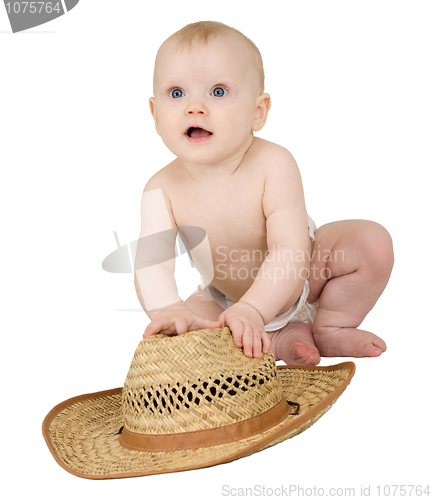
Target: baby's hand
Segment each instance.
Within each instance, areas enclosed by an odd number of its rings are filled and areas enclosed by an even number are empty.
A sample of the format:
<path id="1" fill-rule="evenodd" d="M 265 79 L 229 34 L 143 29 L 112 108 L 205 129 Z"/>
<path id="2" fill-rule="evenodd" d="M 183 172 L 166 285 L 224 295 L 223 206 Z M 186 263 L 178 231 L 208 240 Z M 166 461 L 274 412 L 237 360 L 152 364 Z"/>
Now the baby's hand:
<path id="1" fill-rule="evenodd" d="M 183 334 L 189 331 L 212 328 L 222 328 L 222 321 L 212 321 L 202 318 L 197 315 L 190 309 L 186 306 L 181 305 L 167 308 L 160 311 L 147 327 L 143 335 L 144 338 L 157 333 L 163 333 L 167 334 L 172 333 Z"/>
<path id="2" fill-rule="evenodd" d="M 249 357 L 252 357 L 252 351 L 255 358 L 261 358 L 261 352 L 268 353 L 270 349 L 270 340 L 268 335 L 265 331 L 262 317 L 255 308 L 243 302 L 237 302 L 221 314 L 218 319 L 222 321 L 224 326 L 229 326 L 233 335 L 234 342 L 237 347 L 243 347 L 244 354 Z"/>

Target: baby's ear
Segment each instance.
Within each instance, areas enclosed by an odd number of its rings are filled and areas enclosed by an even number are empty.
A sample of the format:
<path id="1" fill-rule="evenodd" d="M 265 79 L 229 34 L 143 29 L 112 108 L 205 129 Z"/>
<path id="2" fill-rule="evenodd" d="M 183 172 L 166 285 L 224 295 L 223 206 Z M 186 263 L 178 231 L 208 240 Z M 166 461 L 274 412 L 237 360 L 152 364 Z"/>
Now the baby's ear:
<path id="1" fill-rule="evenodd" d="M 155 99 L 154 97 L 150 97 L 149 100 L 150 110 L 154 120 L 157 133 L 160 135 L 158 126 L 158 122 L 157 117 L 155 103 Z"/>
<path id="2" fill-rule="evenodd" d="M 259 131 L 265 124 L 267 119 L 268 113 L 271 107 L 271 99 L 269 94 L 263 93 L 257 98 L 253 126 L 253 131 Z"/>

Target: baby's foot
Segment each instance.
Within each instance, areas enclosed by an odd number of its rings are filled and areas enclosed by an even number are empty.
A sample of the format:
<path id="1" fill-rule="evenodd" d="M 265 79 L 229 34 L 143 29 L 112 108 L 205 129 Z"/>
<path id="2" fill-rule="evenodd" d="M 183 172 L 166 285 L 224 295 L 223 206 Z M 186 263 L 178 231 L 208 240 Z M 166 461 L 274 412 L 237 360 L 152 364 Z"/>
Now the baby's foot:
<path id="1" fill-rule="evenodd" d="M 281 359 L 288 365 L 317 365 L 320 361 L 320 357 L 318 349 L 315 344 L 313 338 L 312 333 L 308 325 L 304 323 L 291 323 L 281 329 L 274 332 L 268 332 L 271 340 L 271 348 L 277 361 Z"/>
<path id="2" fill-rule="evenodd" d="M 321 355 L 325 357 L 376 357 L 381 355 L 387 348 L 385 343 L 382 339 L 370 332 L 356 329 L 357 328 L 335 328 L 325 327 L 320 329 L 319 333 L 314 331 L 313 337 Z"/>

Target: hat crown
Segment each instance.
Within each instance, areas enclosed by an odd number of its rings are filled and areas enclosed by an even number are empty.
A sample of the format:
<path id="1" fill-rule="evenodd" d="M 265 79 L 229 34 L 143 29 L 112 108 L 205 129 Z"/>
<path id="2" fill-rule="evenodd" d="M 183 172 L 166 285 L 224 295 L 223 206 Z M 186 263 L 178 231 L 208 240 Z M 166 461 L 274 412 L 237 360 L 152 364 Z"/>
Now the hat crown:
<path id="1" fill-rule="evenodd" d="M 196 331 L 174 336 L 159 334 L 147 338 L 140 342 L 135 352 L 122 392 L 123 414 L 125 428 L 134 433 L 148 434 L 172 434 L 211 429 L 240 422 L 259 415 L 275 406 L 281 400 L 282 392 L 278 378 L 273 353 L 263 354 L 261 358 L 247 358 L 234 343 L 229 328 Z"/>

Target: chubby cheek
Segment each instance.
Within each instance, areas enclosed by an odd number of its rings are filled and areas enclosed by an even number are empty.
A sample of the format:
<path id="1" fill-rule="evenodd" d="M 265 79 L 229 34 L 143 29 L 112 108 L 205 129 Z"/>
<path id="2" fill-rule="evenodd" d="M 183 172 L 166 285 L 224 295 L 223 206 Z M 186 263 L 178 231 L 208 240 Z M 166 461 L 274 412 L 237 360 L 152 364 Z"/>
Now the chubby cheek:
<path id="1" fill-rule="evenodd" d="M 236 142 L 244 140 L 245 138 L 249 136 L 252 130 L 252 126 L 251 121 L 246 119 L 244 115 L 233 115 L 223 121 L 223 134 L 228 140 Z"/>
<path id="2" fill-rule="evenodd" d="M 239 105 L 234 107 L 230 107 L 230 109 L 222 110 L 222 118 L 221 122 L 223 122 L 224 126 L 230 129 L 235 129 L 239 133 L 245 132 L 250 130 L 252 126 L 253 118 L 253 114 L 250 109 L 251 107 L 247 107 L 242 103 L 240 103 L 244 105 Z"/>
<path id="3" fill-rule="evenodd" d="M 158 117 L 158 131 L 162 138 L 169 141 L 172 137 L 179 134 L 179 125 L 176 119 L 171 114 L 167 113 L 159 113 L 157 119 Z"/>
<path id="4" fill-rule="evenodd" d="M 159 132 L 162 139 L 167 148 L 175 155 L 177 156 L 180 154 L 179 139 L 174 136 L 175 135 L 166 131 L 162 131 L 160 130 Z"/>
<path id="5" fill-rule="evenodd" d="M 166 129 L 170 127 L 174 120 L 172 119 L 174 118 L 173 113 L 170 113 L 170 110 L 165 107 L 160 107 L 162 108 L 157 109 L 157 115 L 159 126 L 162 129 Z"/>
<path id="6" fill-rule="evenodd" d="M 159 128 L 159 134 L 167 148 L 176 156 L 181 155 L 182 151 L 182 141 L 183 137 L 176 127 L 173 127 L 168 124 L 166 124 Z"/>

